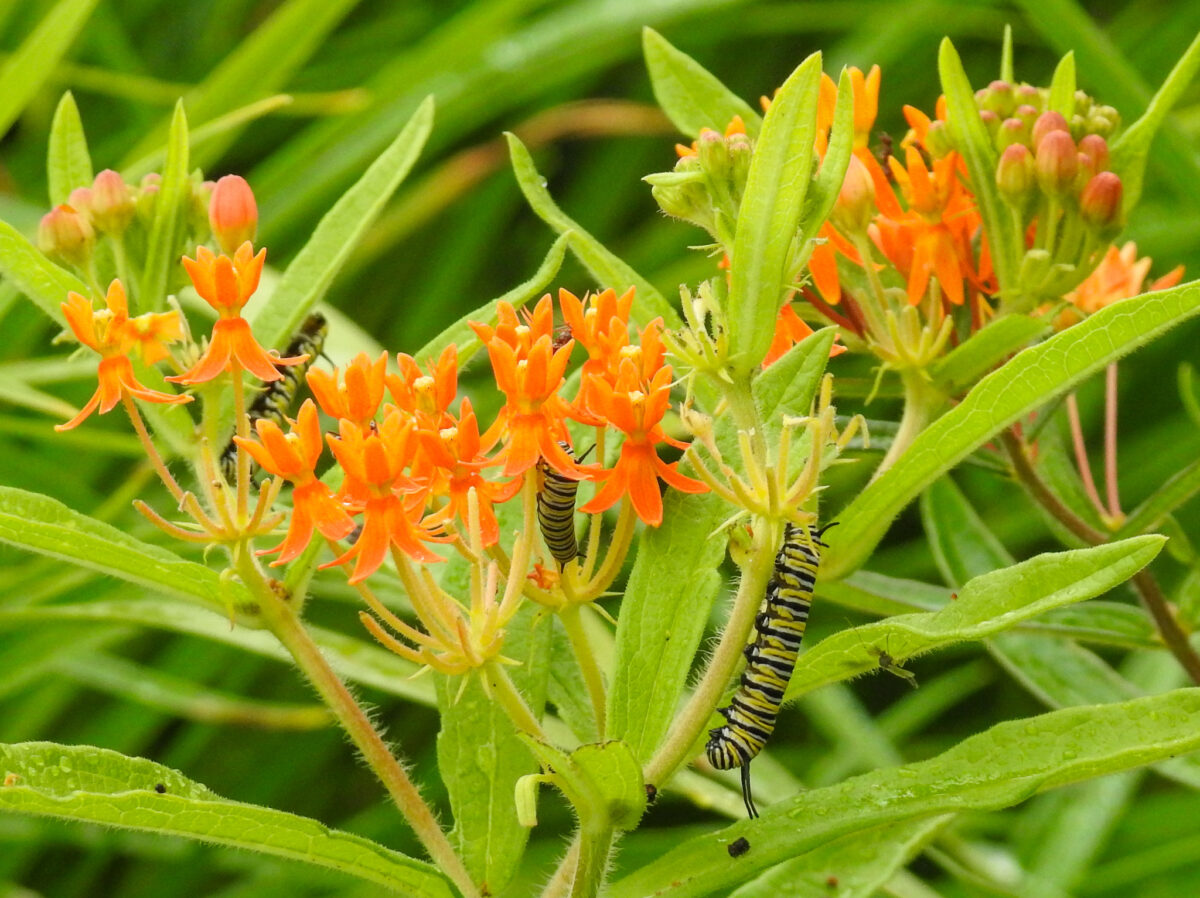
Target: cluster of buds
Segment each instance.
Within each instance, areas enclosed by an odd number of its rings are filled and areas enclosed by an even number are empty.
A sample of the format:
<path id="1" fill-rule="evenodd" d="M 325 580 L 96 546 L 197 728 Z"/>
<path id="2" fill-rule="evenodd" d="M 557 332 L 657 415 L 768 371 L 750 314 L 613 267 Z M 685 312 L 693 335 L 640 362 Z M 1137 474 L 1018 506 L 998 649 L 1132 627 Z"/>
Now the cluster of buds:
<path id="1" fill-rule="evenodd" d="M 676 152 L 679 158 L 672 172 L 656 173 L 643 178 L 652 186 L 652 195 L 665 213 L 696 225 L 709 232 L 717 244 L 726 249 L 732 247 L 734 230 L 747 179 L 755 142 L 747 135 L 743 120 L 735 115 L 722 134 L 710 129 L 702 130 L 697 140 L 690 145 L 676 144 Z"/>

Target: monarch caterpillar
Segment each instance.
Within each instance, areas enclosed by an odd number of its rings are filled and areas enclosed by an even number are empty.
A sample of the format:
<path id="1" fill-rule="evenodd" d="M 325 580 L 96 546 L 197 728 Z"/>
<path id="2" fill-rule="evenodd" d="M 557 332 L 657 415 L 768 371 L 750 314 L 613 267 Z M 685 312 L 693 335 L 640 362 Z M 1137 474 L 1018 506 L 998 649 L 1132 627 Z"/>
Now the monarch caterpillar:
<path id="1" fill-rule="evenodd" d="M 564 476 L 542 461 L 539 465 L 543 483 L 537 497 L 537 517 L 544 540 L 552 556 L 562 569 L 579 555 L 574 523 L 574 515 L 578 485 L 577 481 Z M 558 443 L 570 458 L 576 459 L 571 447 L 565 440 Z"/>
<path id="2" fill-rule="evenodd" d="M 742 768 L 742 791 L 748 814 L 752 819 L 759 815 L 752 799 L 749 764 L 760 752 L 774 730 L 777 714 L 794 667 L 805 630 L 820 558 L 818 547 L 826 545 L 819 539 L 832 524 L 820 529 L 787 523 L 783 542 L 775 558 L 774 574 L 769 582 L 762 610 L 756 619 L 757 638 L 745 650 L 748 663 L 730 705 L 717 710 L 727 718 L 723 726 L 710 730 L 705 752 L 711 764 L 718 769 Z"/>
<path id="3" fill-rule="evenodd" d="M 328 332 L 328 322 L 321 313 L 314 312 L 307 317 L 286 348 L 284 356 L 308 354 L 309 359 L 303 363 L 278 369 L 282 375 L 280 379 L 267 383 L 251 405 L 248 414 L 251 426 L 259 419 L 273 420 L 282 427 L 287 413 L 298 390 L 307 369 L 321 352 Z M 237 475 L 237 444 L 231 439 L 220 456 L 220 466 L 227 483 L 234 483 Z"/>

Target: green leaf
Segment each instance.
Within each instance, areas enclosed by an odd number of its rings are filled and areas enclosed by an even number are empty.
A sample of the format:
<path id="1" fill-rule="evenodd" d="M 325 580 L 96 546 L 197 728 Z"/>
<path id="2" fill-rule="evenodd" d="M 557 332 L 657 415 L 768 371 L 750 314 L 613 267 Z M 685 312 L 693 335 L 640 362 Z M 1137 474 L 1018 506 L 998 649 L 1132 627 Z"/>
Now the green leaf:
<path id="1" fill-rule="evenodd" d="M 6 222 L 0 220 L 0 273 L 30 299 L 56 323 L 65 324 L 59 305 L 66 301 L 68 292 L 73 291 L 90 296 L 90 288 L 71 273 L 51 262 L 41 253 L 18 231 Z"/>
<path id="2" fill-rule="evenodd" d="M 839 79 L 838 94 L 828 146 L 815 179 L 802 217 L 801 246 L 816 237 L 819 230 L 831 213 L 840 193 L 854 148 L 854 98 L 853 83 L 847 70 L 843 70 Z"/>
<path id="3" fill-rule="evenodd" d="M 792 699 L 827 683 L 845 679 L 879 668 L 881 651 L 887 652 L 900 667 L 911 657 L 960 641 L 983 639 L 1052 609 L 1095 597 L 1122 583 L 1156 557 L 1166 538 L 1151 535 L 1081 550 L 1043 554 L 1024 562 L 973 578 L 960 589 L 958 598 L 936 612 L 894 616 L 878 622 L 843 630 L 819 642 L 799 658 L 785 696 Z"/>
<path id="4" fill-rule="evenodd" d="M 948 111 L 947 124 L 953 145 L 961 154 L 969 172 L 972 191 L 975 195 L 988 237 L 993 263 L 1002 290 L 1013 290 L 1017 282 L 1018 264 L 1023 254 L 1023 235 L 1014 227 L 1011 215 L 999 196 L 995 181 L 995 174 L 998 156 L 979 114 L 974 95 L 958 54 L 948 37 L 940 44 L 938 65 L 943 92 L 946 98 Z"/>
<path id="5" fill-rule="evenodd" d="M 38 23 L 0 70 L 0 136 L 6 133 L 31 100 L 51 76 L 86 23 L 98 0 L 60 0 Z"/>
<path id="6" fill-rule="evenodd" d="M 637 287 L 632 316 L 640 327 L 657 317 L 662 317 L 665 325 L 669 329 L 681 327 L 681 321 L 678 314 L 653 285 L 605 247 L 559 208 L 547 190 L 544 179 L 538 171 L 528 150 L 514 134 L 506 133 L 514 172 L 518 185 L 533 211 L 558 234 L 567 235 L 571 249 L 600 285 L 622 292 L 629 286 Z"/>
<path id="7" fill-rule="evenodd" d="M 497 309 L 500 303 L 505 302 L 518 309 L 547 289 L 557 274 L 562 264 L 570 236 L 568 231 L 557 238 L 550 248 L 543 262 L 531 278 L 450 325 L 412 356 L 419 361 L 429 358 L 436 358 L 446 346 L 453 344 L 458 347 L 458 365 L 463 369 L 481 348 L 482 344 L 469 325 L 468 321 L 478 321 L 494 325 L 497 319 Z"/>
<path id="8" fill-rule="evenodd" d="M 744 376 L 759 366 L 770 344 L 776 319 L 787 286 L 789 264 L 813 170 L 816 114 L 821 72 L 821 57 L 819 52 L 808 57 L 784 82 L 767 112 L 751 163 L 735 233 L 730 284 L 725 317 L 728 330 L 730 368 Z"/>
<path id="9" fill-rule="evenodd" d="M 192 186 L 189 171 L 189 149 L 188 126 L 183 105 L 181 101 L 176 104 L 168 135 L 167 154 L 161 185 L 156 197 L 153 222 L 150 231 L 138 297 L 139 309 L 158 309 L 164 307 L 171 269 L 179 263 L 178 252 L 184 233 L 185 220 L 191 203 Z"/>
<path id="10" fill-rule="evenodd" d="M 0 487 L 0 542 L 74 564 L 154 589 L 163 594 L 198 604 L 224 615 L 228 606 L 236 610 L 240 624 L 254 625 L 254 604 L 244 586 L 234 582 L 222 584 L 214 571 L 184 559 L 166 549 L 143 542 L 110 525 L 77 512 L 49 497 L 9 487 Z"/>
<path id="11" fill-rule="evenodd" d="M 391 143 L 320 221 L 308 241 L 291 262 L 271 295 L 249 318 L 257 338 L 265 345 L 278 347 L 286 342 L 325 293 L 344 263 L 394 192 L 413 167 L 432 129 L 434 110 L 433 97 L 427 97 Z"/>
<path id="12" fill-rule="evenodd" d="M 1061 59 L 1054 72 L 1051 83 L 1047 109 L 1060 113 L 1069 123 L 1075 112 L 1076 74 L 1075 58 L 1073 52 L 1067 52 Z"/>
<path id="13" fill-rule="evenodd" d="M 683 133 L 695 139 L 705 127 L 722 133 L 734 116 L 740 116 L 750 137 L 757 137 L 763 120 L 753 108 L 730 90 L 692 58 L 677 49 L 653 29 L 646 27 L 642 31 L 644 55 L 656 100 L 670 119 Z"/>
<path id="14" fill-rule="evenodd" d="M 437 688 L 440 725 L 437 742 L 438 769 L 449 794 L 456 824 L 451 837 L 473 879 L 486 884 L 493 894 L 498 894 L 518 871 L 530 831 L 519 823 L 513 793 L 520 778 L 537 772 L 538 767 L 503 708 L 488 694 L 479 678 L 473 676 L 465 685 L 461 677 L 437 676 Z M 535 716 L 541 718 L 545 701 L 551 626 L 537 607 L 528 602 L 506 628 L 504 655 L 520 663 L 511 676 Z M 452 594 L 460 594 L 453 585 L 445 584 Z"/>
<path id="15" fill-rule="evenodd" d="M 50 205 L 55 206 L 66 202 L 71 191 L 78 187 L 89 186 L 93 180 L 93 168 L 79 112 L 71 92 L 67 91 L 63 95 L 56 109 L 51 126 L 48 151 L 47 171 Z"/>
<path id="16" fill-rule="evenodd" d="M 1013 47 L 1012 28 L 1010 24 L 1006 24 L 1003 33 L 999 79 L 1014 84 L 1015 78 L 1013 55 Z"/>
<path id="17" fill-rule="evenodd" d="M 870 898 L 938 832 L 952 817 L 947 815 L 913 822 L 898 823 L 839 838 L 771 869 L 755 880 L 732 893 L 731 898 L 831 898 L 830 871 L 836 871 L 836 898 Z"/>
<path id="18" fill-rule="evenodd" d="M 1200 748 L 1200 729 L 1194 724 L 1200 712 L 1200 689 L 1184 689 L 1110 705 L 1061 710 L 1031 718 L 1001 723 L 929 760 L 894 768 L 880 769 L 827 788 L 810 790 L 763 812 L 762 816 L 689 840 L 609 887 L 609 898 L 643 898 L 647 895 L 691 897 L 716 893 L 745 880 L 747 876 L 843 836 L 886 824 L 967 809 L 993 810 L 1018 804 L 1035 794 L 1075 782 L 1124 771 Z M 725 847 L 738 837 L 747 839 L 752 848 L 734 863 Z"/>
<path id="19" fill-rule="evenodd" d="M 549 773 L 549 779 L 568 799 L 582 820 L 592 824 L 599 822 L 626 831 L 636 828 L 646 808 L 646 794 L 640 765 L 628 745 L 620 741 L 608 741 L 583 745 L 568 754 L 549 744 L 525 736 L 525 741 Z"/>
<path id="20" fill-rule="evenodd" d="M 245 104 L 248 99 L 256 99 L 281 89 L 322 44 L 330 33 L 356 4 L 358 0 L 289 0 L 276 6 L 270 17 L 247 36 L 233 43 L 231 51 L 183 100 L 194 123 L 205 123 Z M 155 150 L 167 128 L 159 127 L 149 132 L 127 156 L 126 164 Z M 224 140 L 211 142 L 199 163 L 202 167 L 217 159 L 233 143 L 237 132 L 229 131 Z"/>
<path id="21" fill-rule="evenodd" d="M 822 564 L 823 577 L 838 579 L 860 566 L 886 531 L 892 519 L 928 485 L 1001 430 L 1054 397 L 1066 393 L 1090 375 L 1200 312 L 1200 289 L 1190 284 L 1113 304 L 1079 324 L 1019 353 L 1011 361 L 979 382 L 958 405 L 923 431 L 896 465 L 870 484 L 838 517 L 843 525 L 827 534 L 831 547 Z"/>
<path id="22" fill-rule="evenodd" d="M 1200 459 L 1176 472 L 1151 495 L 1131 512 L 1116 534 L 1118 538 L 1158 528 L 1171 513 L 1200 492 Z"/>
<path id="23" fill-rule="evenodd" d="M 752 382 L 752 393 L 769 436 L 768 443 L 773 443 L 778 437 L 784 416 L 802 416 L 810 414 L 837 332 L 835 327 L 827 327 L 811 335 L 792 347 Z"/>
<path id="24" fill-rule="evenodd" d="M 228 619 L 191 605 L 152 599 L 94 601 L 23 608 L 0 609 L 0 624 L 9 626 L 33 623 L 91 621 L 122 623 L 186 634 L 237 648 L 253 654 L 291 664 L 291 656 L 268 631 L 240 627 L 230 628 Z M 363 640 L 313 625 L 307 625 L 310 633 L 339 674 L 362 685 L 427 706 L 434 705 L 433 687 L 428 679 L 412 679 L 419 672 L 416 665 Z"/>
<path id="25" fill-rule="evenodd" d="M 1009 315 L 998 319 L 972 335 L 936 363 L 930 372 L 937 386 L 949 395 L 958 395 L 971 386 L 996 365 L 1051 330 L 1047 324 L 1025 315 Z"/>
<path id="26" fill-rule="evenodd" d="M 243 849 L 338 871 L 407 896 L 451 898 L 451 889 L 437 869 L 359 836 L 329 828 L 315 820 L 267 808 L 224 799 L 168 767 L 101 748 L 34 742 L 0 746 L 0 768 L 17 780 L 0 788 L 0 808 L 8 812 L 55 818 L 186 838 Z"/>

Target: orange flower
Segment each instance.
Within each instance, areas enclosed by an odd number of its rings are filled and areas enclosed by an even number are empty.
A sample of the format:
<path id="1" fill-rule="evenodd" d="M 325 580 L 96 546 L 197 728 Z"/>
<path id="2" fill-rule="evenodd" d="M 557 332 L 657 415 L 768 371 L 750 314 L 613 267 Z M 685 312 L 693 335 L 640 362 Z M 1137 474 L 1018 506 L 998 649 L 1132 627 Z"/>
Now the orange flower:
<path id="1" fill-rule="evenodd" d="M 779 359 L 793 346 L 814 333 L 812 329 L 795 311 L 790 302 L 781 308 L 772 342 L 767 354 L 762 363 L 764 369 Z M 829 354 L 831 358 L 845 352 L 847 347 L 839 345 L 833 345 Z"/>
<path id="2" fill-rule="evenodd" d="M 403 411 L 414 416 L 420 426 L 436 430 L 446 426 L 453 426 L 453 419 L 448 410 L 457 394 L 457 346 L 448 345 L 426 375 L 413 357 L 403 353 L 396 355 L 400 374 L 389 374 L 386 379 L 388 389 L 397 406 Z"/>
<path id="3" fill-rule="evenodd" d="M 344 375 L 336 367 L 331 374 L 316 368 L 310 369 L 307 374 L 307 382 L 322 410 L 332 417 L 354 423 L 365 433 L 369 431 L 383 398 L 387 355 L 386 350 L 373 363 L 364 351 L 355 357 L 345 369 Z M 344 385 L 339 387 L 339 380 L 344 377 Z"/>
<path id="4" fill-rule="evenodd" d="M 931 276 L 935 275 L 946 298 L 956 305 L 964 302 L 964 278 L 983 289 L 983 280 L 972 264 L 971 240 L 981 225 L 981 218 L 972 198 L 958 179 L 956 152 L 934 161 L 931 172 L 918 150 L 911 146 L 906 149 L 906 166 L 893 157 L 888 161 L 907 202 L 907 211 L 896 216 L 880 215 L 872 226 L 871 234 L 878 248 L 908 281 L 907 293 L 910 304 L 918 304 L 926 292 Z"/>
<path id="5" fill-rule="evenodd" d="M 225 255 L 216 256 L 205 247 L 198 247 L 195 260 L 186 257 L 182 260 L 197 293 L 219 312 L 220 317 L 214 326 L 210 342 L 203 355 L 189 371 L 167 379 L 174 382 L 197 384 L 211 380 L 224 371 L 233 369 L 233 361 L 262 381 L 274 381 L 282 377 L 275 366 L 300 364 L 308 359 L 306 355 L 288 358 L 269 353 L 255 340 L 248 322 L 240 316 L 240 311 L 257 288 L 265 258 L 265 248 L 254 256 L 252 245 L 247 241 L 238 248 L 233 259 Z"/>
<path id="6" fill-rule="evenodd" d="M 168 403 L 190 402 L 192 397 L 155 391 L 137 381 L 128 353 L 137 349 L 148 359 L 159 360 L 167 354 L 162 342 L 178 338 L 180 327 L 177 313 L 150 314 L 129 320 L 126 294 L 120 280 L 112 280 L 106 295 L 106 309 L 96 312 L 90 300 L 74 291 L 69 293 L 67 302 L 60 304 L 64 317 L 78 340 L 102 356 L 98 370 L 98 388 L 79 414 L 69 422 L 55 426 L 55 430 L 64 431 L 76 427 L 98 408 L 102 414 L 109 412 L 126 394 L 147 402 Z"/>
<path id="7" fill-rule="evenodd" d="M 364 435 L 358 425 L 346 420 L 341 421 L 338 437 L 330 436 L 326 440 L 347 477 L 341 494 L 364 515 L 361 535 L 346 553 L 321 567 L 341 565 L 357 559 L 349 582 L 358 583 L 376 571 L 386 557 L 390 545 L 394 546 L 422 563 L 443 560 L 420 543 L 434 538 L 418 523 L 425 507 L 426 487 L 403 474 L 404 468 L 411 462 L 415 441 L 413 425 L 396 410 L 386 416 L 375 432 Z"/>
<path id="8" fill-rule="evenodd" d="M 599 378 L 593 378 L 596 405 L 612 425 L 625 433 L 620 456 L 614 468 L 596 473 L 592 478 L 603 484 L 596 496 L 580 510 L 587 514 L 604 511 L 628 494 L 638 516 L 648 525 L 657 526 L 662 522 L 663 508 L 658 479 L 684 492 L 695 493 L 708 491 L 707 485 L 679 473 L 676 463 L 667 464 L 658 458 L 655 446 L 663 442 L 682 449 L 687 445 L 666 437 L 660 423 L 668 408 L 672 373 L 669 366 L 662 367 L 649 384 L 643 384 L 636 367 L 631 360 L 624 360 L 614 386 Z"/>
<path id="9" fill-rule="evenodd" d="M 1143 285 L 1152 263 L 1151 257 L 1138 258 L 1136 244 L 1130 240 L 1119 250 L 1114 246 L 1109 247 L 1104 258 L 1093 272 L 1072 292 L 1064 298 L 1085 314 L 1092 314 L 1114 302 L 1132 297 L 1144 292 L 1154 292 L 1176 285 L 1183 278 L 1184 268 L 1181 264 L 1152 283 L 1143 291 Z"/>
<path id="10" fill-rule="evenodd" d="M 314 528 L 331 541 L 343 539 L 354 529 L 354 522 L 343 506 L 334 497 L 329 487 L 315 476 L 315 469 L 324 448 L 316 407 L 311 400 L 305 400 L 289 433 L 285 435 L 276 423 L 268 419 L 257 419 L 256 428 L 260 442 L 235 436 L 235 442 L 249 453 L 263 469 L 292 483 L 293 512 L 286 537 L 278 546 L 257 553 L 261 555 L 281 553 L 271 566 L 276 566 L 289 562 L 301 553 L 311 540 Z"/>
<path id="11" fill-rule="evenodd" d="M 635 294 L 635 288 L 631 287 L 618 298 L 613 289 L 607 289 L 597 294 L 586 295 L 582 301 L 564 288 L 559 290 L 559 301 L 563 317 L 570 329 L 571 335 L 588 351 L 588 360 L 584 362 L 581 372 L 581 386 L 574 402 L 575 409 L 585 413 L 589 406 L 590 382 L 592 376 L 615 378 L 622 354 L 629 346 L 628 322 Z"/>
<path id="12" fill-rule="evenodd" d="M 497 327 L 470 321 L 472 328 L 487 348 L 498 386 L 507 400 L 496 421 L 483 437 L 484 444 L 491 447 L 503 434 L 508 439 L 499 457 L 504 463 L 503 476 L 514 477 L 527 471 L 543 458 L 557 471 L 573 479 L 580 476 L 572 460 L 560 445 L 560 441 L 570 441 L 564 420 L 572 410 L 558 394 L 574 342 L 570 341 L 554 350 L 552 301 L 548 293 L 539 302 L 527 324 L 521 324 L 511 304 L 501 303 L 498 309 Z"/>
<path id="13" fill-rule="evenodd" d="M 431 473 L 431 492 L 435 496 L 449 499 L 444 507 L 426 519 L 425 524 L 430 527 L 452 520 L 456 516 L 463 522 L 469 522 L 468 493 L 473 488 L 476 492 L 482 537 L 485 546 L 495 545 L 499 539 L 499 527 L 492 505 L 509 501 L 522 486 L 522 478 L 516 478 L 506 484 L 487 481 L 482 475 L 482 470 L 499 462 L 487 459 L 481 451 L 482 443 L 476 418 L 468 398 L 461 402 L 459 420 L 451 426 L 435 431 L 422 429 L 419 433 L 425 459 L 435 468 Z"/>

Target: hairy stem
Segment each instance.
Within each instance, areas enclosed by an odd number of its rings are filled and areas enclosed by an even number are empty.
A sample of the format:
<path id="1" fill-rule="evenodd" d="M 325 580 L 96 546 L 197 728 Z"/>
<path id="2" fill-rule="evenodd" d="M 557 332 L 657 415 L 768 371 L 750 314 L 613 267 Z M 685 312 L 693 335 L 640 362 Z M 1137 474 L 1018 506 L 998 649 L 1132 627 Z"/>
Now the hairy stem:
<path id="1" fill-rule="evenodd" d="M 1087 496 L 1102 516 L 1106 513 L 1096 488 L 1088 456 L 1075 394 L 1071 393 L 1066 398 L 1066 408 L 1076 462 Z"/>
<path id="2" fill-rule="evenodd" d="M 508 715 L 518 729 L 541 741 L 548 741 L 540 723 L 512 681 L 503 665 L 493 659 L 482 667 L 481 671 L 486 680 L 488 689 Z"/>
<path id="3" fill-rule="evenodd" d="M 135 402 L 131 396 L 123 393 L 122 400 L 124 407 L 154 469 L 160 478 L 177 502 L 182 502 L 184 492 L 166 466 L 146 427 Z"/>
<path id="4" fill-rule="evenodd" d="M 589 642 L 582 618 L 583 609 L 580 604 L 568 604 L 561 609 L 559 615 L 571 645 L 573 653 L 580 668 L 588 691 L 596 721 L 598 739 L 602 742 L 605 738 L 606 726 L 606 694 L 604 680 L 592 647 Z"/>
<path id="5" fill-rule="evenodd" d="M 287 600 L 274 592 L 248 551 L 237 552 L 239 558 L 238 573 L 260 602 L 264 621 L 286 649 L 361 753 L 366 763 L 376 774 L 432 859 L 467 898 L 479 898 L 480 894 L 463 864 L 414 784 L 398 760 L 393 755 L 363 709 L 330 665 Z"/>
<path id="6" fill-rule="evenodd" d="M 905 370 L 901 375 L 904 388 L 904 409 L 899 427 L 887 452 L 872 477 L 873 481 L 881 476 L 895 464 L 913 442 L 931 421 L 937 408 L 941 402 L 941 398 L 931 384 L 916 370 Z"/>
<path id="7" fill-rule="evenodd" d="M 1005 430 L 1001 438 L 1018 480 L 1033 499 L 1073 534 L 1089 545 L 1099 545 L 1108 541 L 1106 536 L 1081 519 L 1056 495 L 1035 470 L 1021 441 L 1009 430 Z M 1143 569 L 1133 576 L 1131 581 L 1143 605 L 1151 616 L 1164 643 L 1194 682 L 1200 685 L 1200 657 L 1192 647 L 1185 633 L 1175 618 L 1168 602 L 1149 570 Z"/>
<path id="8" fill-rule="evenodd" d="M 1117 472 L 1117 424 L 1118 370 L 1116 362 L 1107 365 L 1106 376 L 1105 455 L 1105 478 L 1108 513 L 1114 521 L 1120 522 L 1124 516 L 1120 506 Z"/>

